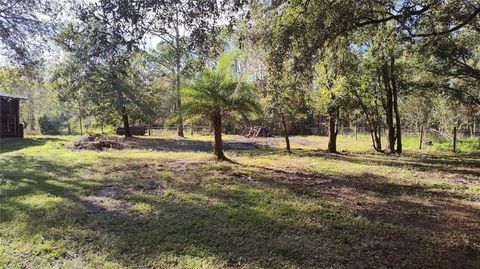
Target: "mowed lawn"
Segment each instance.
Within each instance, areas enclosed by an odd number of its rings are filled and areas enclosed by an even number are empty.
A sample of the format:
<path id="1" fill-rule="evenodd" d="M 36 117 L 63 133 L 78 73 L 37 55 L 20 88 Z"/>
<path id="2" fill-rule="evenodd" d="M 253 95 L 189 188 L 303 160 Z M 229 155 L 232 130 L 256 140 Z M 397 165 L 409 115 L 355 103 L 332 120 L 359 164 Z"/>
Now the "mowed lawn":
<path id="1" fill-rule="evenodd" d="M 211 137 L 196 136 L 192 138 L 178 139 L 172 136 L 136 138 L 128 142 L 130 148 L 122 150 L 92 151 L 72 151 L 69 146 L 76 137 L 59 136 L 49 137 L 36 136 L 20 140 L 2 140 L 0 160 L 1 173 L 0 234 L 0 268 L 298 268 L 480 268 L 480 152 L 466 151 L 456 154 L 447 151 L 415 150 L 416 145 L 413 141 L 403 156 L 388 156 L 373 152 L 367 136 L 338 138 L 341 154 L 325 154 L 326 137 L 292 137 L 294 153 L 290 156 L 282 152 L 282 138 L 249 140 L 227 135 L 227 155 L 233 162 L 215 162 L 209 150 Z"/>

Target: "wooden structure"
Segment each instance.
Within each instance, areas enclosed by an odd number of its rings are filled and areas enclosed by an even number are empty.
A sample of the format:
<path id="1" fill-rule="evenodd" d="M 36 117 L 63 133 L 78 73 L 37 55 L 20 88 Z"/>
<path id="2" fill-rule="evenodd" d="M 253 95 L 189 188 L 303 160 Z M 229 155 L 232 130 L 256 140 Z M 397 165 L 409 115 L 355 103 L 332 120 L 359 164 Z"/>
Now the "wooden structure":
<path id="1" fill-rule="evenodd" d="M 20 122 L 20 106 L 19 104 L 20 100 L 27 100 L 23 97 L 17 97 L 4 93 L 0 92 L 0 138 L 8 137 L 13 138 L 23 138 L 23 126 Z"/>
<path id="2" fill-rule="evenodd" d="M 268 128 L 260 126 L 252 126 L 249 130 L 247 134 L 245 135 L 247 138 L 254 137 L 271 137 L 271 135 L 268 129 Z"/>

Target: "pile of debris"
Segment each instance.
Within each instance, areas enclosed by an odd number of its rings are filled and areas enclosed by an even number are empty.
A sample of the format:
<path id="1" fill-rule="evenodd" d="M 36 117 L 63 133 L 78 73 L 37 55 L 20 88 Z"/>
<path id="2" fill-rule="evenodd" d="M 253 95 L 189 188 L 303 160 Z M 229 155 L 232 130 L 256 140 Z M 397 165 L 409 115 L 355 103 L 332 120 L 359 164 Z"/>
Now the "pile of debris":
<path id="1" fill-rule="evenodd" d="M 271 135 L 268 129 L 268 128 L 260 126 L 252 126 L 249 130 L 245 136 L 248 138 L 253 137 L 271 137 Z"/>
<path id="2" fill-rule="evenodd" d="M 73 148 L 79 150 L 104 150 L 108 148 L 121 149 L 125 148 L 125 145 L 116 137 L 103 134 L 86 134 L 82 136 L 75 142 L 74 141 Z"/>

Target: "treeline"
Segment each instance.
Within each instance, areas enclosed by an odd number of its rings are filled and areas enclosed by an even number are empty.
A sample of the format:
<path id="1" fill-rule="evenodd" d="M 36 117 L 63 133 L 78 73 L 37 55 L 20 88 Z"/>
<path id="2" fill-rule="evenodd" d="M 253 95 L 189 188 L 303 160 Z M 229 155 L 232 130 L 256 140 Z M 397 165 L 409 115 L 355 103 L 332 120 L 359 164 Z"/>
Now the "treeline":
<path id="1" fill-rule="evenodd" d="M 326 122 L 328 126 L 328 152 L 337 152 L 338 125 L 361 126 L 368 130 L 374 150 L 390 153 L 402 153 L 402 134 L 405 129 L 436 133 L 452 140 L 454 128 L 472 136 L 476 134 L 480 108 L 479 4 L 475 2 L 451 1 L 343 1 L 336 2 L 299 0 L 291 1 L 153 1 L 104 0 L 92 3 L 83 3 L 71 7 L 71 19 L 60 24 L 26 24 L 17 31 L 34 28 L 44 33 L 53 43 L 54 50 L 63 52 L 58 61 L 39 63 L 31 60 L 33 50 L 1 39 L 5 48 L 10 50 L 19 65 L 2 69 L 2 87 L 8 91 L 17 91 L 29 97 L 24 124 L 32 130 L 41 115 L 44 123 L 48 117 L 70 121 L 75 117 L 79 123 L 88 119 L 98 126 L 124 126 L 126 138 L 131 136 L 130 127 L 133 122 L 138 124 L 175 123 L 179 137 L 184 135 L 184 126 L 210 124 L 221 144 L 221 130 L 239 130 L 254 125 L 267 126 L 285 136 L 287 151 L 290 151 L 289 134 L 303 133 Z M 48 14 L 47 2 L 24 3 L 24 8 L 34 9 Z M 21 19 L 23 14 L 21 8 L 13 12 Z M 220 147 L 217 156 L 224 157 Z"/>

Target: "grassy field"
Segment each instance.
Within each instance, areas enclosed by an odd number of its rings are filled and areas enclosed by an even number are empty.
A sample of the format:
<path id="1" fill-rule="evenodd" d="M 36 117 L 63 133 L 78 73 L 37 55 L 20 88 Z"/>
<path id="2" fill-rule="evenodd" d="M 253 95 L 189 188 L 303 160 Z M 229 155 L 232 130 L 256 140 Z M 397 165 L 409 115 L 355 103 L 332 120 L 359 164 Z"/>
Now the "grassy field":
<path id="1" fill-rule="evenodd" d="M 406 154 L 399 156 L 388 156 L 373 152 L 367 136 L 338 138 L 340 154 L 330 155 L 325 152 L 327 138 L 314 136 L 292 138 L 294 153 L 290 155 L 283 154 L 281 138 L 247 140 L 233 136 L 227 136 L 226 154 L 233 162 L 215 162 L 209 150 L 211 137 L 201 135 L 179 140 L 171 135 L 130 139 L 128 149 L 103 151 L 74 151 L 69 148 L 75 136 L 29 137 L 23 140 L 3 140 L 1 146 L 0 173 L 0 268 L 298 268 L 480 268 L 480 152 L 461 145 L 461 153 L 455 154 L 434 146 L 419 152 L 415 138 L 406 138 Z"/>

